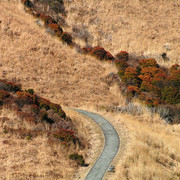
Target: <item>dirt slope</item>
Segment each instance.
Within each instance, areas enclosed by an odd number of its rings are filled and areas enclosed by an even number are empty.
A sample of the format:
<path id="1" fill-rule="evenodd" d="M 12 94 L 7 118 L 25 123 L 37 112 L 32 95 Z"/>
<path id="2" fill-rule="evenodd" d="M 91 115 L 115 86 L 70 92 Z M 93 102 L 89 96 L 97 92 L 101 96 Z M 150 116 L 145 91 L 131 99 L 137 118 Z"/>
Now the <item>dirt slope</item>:
<path id="1" fill-rule="evenodd" d="M 4 0 L 0 2 L 0 15 L 1 19 L 0 28 L 0 60 L 2 64 L 0 68 L 0 75 L 9 80 L 15 80 L 21 83 L 24 88 L 34 88 L 37 93 L 43 97 L 45 97 L 56 103 L 72 106 L 94 104 L 101 104 L 105 105 L 114 103 L 118 103 L 118 99 L 117 95 L 116 86 L 109 88 L 106 82 L 106 76 L 111 72 L 117 71 L 111 64 L 104 64 L 91 57 L 79 54 L 65 45 L 64 45 L 57 39 L 52 37 L 46 33 L 44 29 L 33 23 L 34 19 L 29 15 L 25 13 L 21 5 L 16 2 L 18 1 L 12 1 L 8 2 Z"/>

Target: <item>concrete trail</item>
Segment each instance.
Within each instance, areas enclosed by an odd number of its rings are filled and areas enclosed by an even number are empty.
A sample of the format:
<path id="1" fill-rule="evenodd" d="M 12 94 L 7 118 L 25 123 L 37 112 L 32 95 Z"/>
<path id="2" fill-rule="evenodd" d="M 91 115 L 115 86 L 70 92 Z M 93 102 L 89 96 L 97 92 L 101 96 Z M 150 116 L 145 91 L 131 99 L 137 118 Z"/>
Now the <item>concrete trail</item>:
<path id="1" fill-rule="evenodd" d="M 118 134 L 113 126 L 105 119 L 101 116 L 87 111 L 75 109 L 72 110 L 74 110 L 86 116 L 87 116 L 96 122 L 101 128 L 103 132 L 105 139 L 105 141 L 104 148 L 99 157 L 96 161 L 94 165 L 89 172 L 86 177 L 85 180 L 101 180 L 104 176 L 106 172 L 112 161 L 116 155 L 119 149 L 120 139 Z"/>

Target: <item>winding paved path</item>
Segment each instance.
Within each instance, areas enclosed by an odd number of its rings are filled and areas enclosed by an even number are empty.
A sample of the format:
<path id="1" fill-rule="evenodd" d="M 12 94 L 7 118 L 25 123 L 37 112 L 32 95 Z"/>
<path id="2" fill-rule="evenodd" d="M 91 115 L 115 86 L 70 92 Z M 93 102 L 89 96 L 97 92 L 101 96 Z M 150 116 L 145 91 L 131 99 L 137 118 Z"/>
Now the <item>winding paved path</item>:
<path id="1" fill-rule="evenodd" d="M 105 119 L 101 116 L 87 111 L 75 109 L 72 110 L 74 110 L 86 116 L 87 116 L 96 122 L 101 128 L 103 132 L 105 139 L 105 143 L 103 151 L 102 150 L 101 154 L 97 160 L 94 165 L 89 172 L 86 177 L 85 180 L 101 180 L 104 176 L 106 172 L 112 161 L 116 155 L 119 149 L 119 147 L 120 141 L 119 136 L 114 127 Z"/>

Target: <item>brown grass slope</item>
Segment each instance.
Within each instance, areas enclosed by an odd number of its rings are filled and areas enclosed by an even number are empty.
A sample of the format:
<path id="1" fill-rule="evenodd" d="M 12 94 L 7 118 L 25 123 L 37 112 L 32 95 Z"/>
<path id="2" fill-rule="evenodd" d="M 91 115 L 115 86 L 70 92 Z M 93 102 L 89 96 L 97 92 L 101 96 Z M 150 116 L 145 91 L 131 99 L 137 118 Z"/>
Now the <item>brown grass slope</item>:
<path id="1" fill-rule="evenodd" d="M 96 125 L 86 118 L 81 116 L 77 113 L 70 110 L 66 110 L 67 114 L 62 110 L 60 105 L 55 104 L 38 96 L 29 90 L 29 92 L 21 90 L 20 86 L 13 84 L 13 83 L 0 80 L 0 159 L 1 163 L 0 170 L 0 179 L 75 179 L 83 176 L 84 177 L 91 166 L 85 167 L 87 162 L 91 164 L 97 157 L 101 149 L 96 147 L 102 147 L 102 136 L 100 131 Z M 82 155 L 84 161 L 73 161 L 68 157 L 75 153 L 76 154 Z M 80 166 L 82 166 L 81 171 L 78 171 Z M 59 138 L 56 136 L 61 132 Z M 94 141 L 96 141 L 96 145 L 94 145 Z"/>
<path id="2" fill-rule="evenodd" d="M 93 58 L 78 54 L 73 50 L 59 42 L 59 40 L 48 35 L 43 28 L 38 27 L 33 21 L 34 21 L 33 17 L 25 13 L 21 5 L 12 1 L 9 2 L 5 1 L 0 1 L 0 8 L 1 19 L 0 30 L 0 50 L 2 67 L 0 67 L 0 75 L 10 80 L 16 80 L 21 83 L 24 88 L 33 88 L 40 95 L 57 103 L 71 106 L 89 104 L 93 103 L 98 104 L 102 104 L 118 103 L 118 100 L 116 92 L 116 87 L 109 88 L 106 82 L 106 76 L 111 72 L 117 71 L 111 64 L 103 64 L 95 59 Z"/>
<path id="3" fill-rule="evenodd" d="M 108 86 L 106 76 L 111 72 L 116 72 L 115 68 L 108 64 L 103 64 L 93 58 L 84 56 L 77 53 L 73 50 L 63 45 L 56 39 L 45 33 L 43 29 L 32 23 L 34 19 L 23 11 L 22 6 L 20 6 L 12 0 L 8 2 L 3 0 L 0 3 L 0 60 L 2 64 L 0 71 L 1 75 L 5 78 L 16 81 L 21 82 L 24 88 L 34 88 L 37 93 L 53 102 L 71 106 L 85 106 L 88 110 L 90 105 L 102 105 L 106 106 L 114 103 L 118 103 L 123 106 L 126 99 L 120 95 L 117 85 Z M 107 173 L 106 179 L 157 179 L 179 179 L 180 173 L 180 159 L 179 155 L 180 149 L 180 134 L 179 125 L 165 125 L 158 115 L 151 115 L 144 107 L 143 112 L 140 116 L 123 115 L 122 113 L 115 114 L 102 112 L 101 113 L 106 116 L 117 129 L 121 136 L 122 147 L 119 154 L 114 162 L 116 169 L 115 173 Z M 142 54 L 144 48 L 147 49 L 146 42 L 151 45 L 160 45 L 155 47 L 161 47 L 160 40 L 153 44 L 155 41 L 148 41 L 147 35 L 148 31 L 142 31 L 147 33 L 142 36 L 140 30 L 138 35 L 133 31 L 127 31 L 121 30 L 125 25 L 120 28 L 117 22 L 113 26 L 118 26 L 117 30 L 122 31 L 121 36 L 113 35 L 117 32 L 111 28 L 109 30 L 114 38 L 113 43 L 102 44 L 106 49 L 116 53 L 118 51 L 123 49 L 132 52 L 136 52 Z M 116 15 L 110 16 L 113 13 L 111 4 L 115 3 L 114 9 L 122 9 L 118 4 L 122 1 L 100 1 L 89 1 L 89 6 L 86 8 L 91 8 L 95 9 L 93 17 L 97 15 L 96 3 L 103 14 L 102 7 L 106 7 L 105 11 L 109 10 L 109 14 L 100 18 L 106 17 L 104 21 L 110 22 L 108 16 L 112 17 L 116 19 Z M 125 32 L 137 35 L 134 41 L 136 41 L 138 36 L 143 42 L 138 41 L 137 47 L 132 45 L 127 49 L 130 39 Z M 20 162 L 16 153 L 15 155 L 16 161 L 8 160 L 7 153 L 11 151 L 6 148 L 2 150 L 2 157 L 9 162 Z M 178 43 L 175 39 L 172 44 L 173 50 L 168 52 L 168 57 L 171 53 L 175 57 L 179 56 L 175 49 L 178 49 Z M 99 137 L 93 136 L 96 133 L 92 127 L 89 140 L 92 140 L 91 145 L 96 144 L 96 149 L 98 147 L 96 143 Z M 155 4 L 151 3 L 153 1 L 132 1 L 143 5 L 148 8 L 150 3 L 155 9 Z M 76 4 L 74 11 L 78 8 L 81 1 L 73 1 L 69 6 L 73 14 L 72 6 Z M 51 152 L 49 153 L 44 153 L 43 156 L 39 156 L 43 164 Z M 123 6 L 132 11 L 131 4 L 126 1 Z M 176 32 L 169 34 L 168 38 L 177 37 Z M 173 58 L 167 65 L 175 63 L 179 59 Z M 176 8 L 176 6 L 172 6 L 174 1 L 170 1 L 168 8 Z M 87 126 L 81 120 L 82 129 Z M 24 174 L 30 177 L 28 173 L 28 166 Z M 66 23 L 75 23 L 72 18 Z M 12 170 L 10 165 L 6 164 L 7 169 Z M 44 174 L 43 168 L 38 175 Z M 156 1 L 162 4 L 168 1 Z M 83 136 L 90 130 L 82 132 Z M 175 17 L 179 14 L 175 16 L 170 13 L 169 17 Z M 99 24 L 95 25 L 94 30 L 91 26 L 93 32 Z M 88 5 L 84 2 L 81 7 Z M 91 17 L 93 11 L 88 13 Z M 118 43 L 114 44 L 116 37 Z M 176 25 L 175 31 L 179 32 Z M 143 7 L 140 12 L 146 10 Z M 117 14 L 121 14 L 125 11 L 121 11 Z M 14 169 L 15 174 L 19 171 Z M 18 143 L 16 147 L 23 144 Z M 95 157 L 94 152 L 90 154 Z M 37 144 L 41 141 L 37 139 Z M 66 9 L 68 8 L 67 4 L 65 4 Z M 126 127 L 127 131 L 122 130 Z M 27 154 L 23 153 L 24 158 Z M 7 135 L 8 139 L 12 137 Z M 137 10 L 133 7 L 133 11 Z M 68 163 L 65 159 L 64 163 Z M 135 20 L 134 25 L 137 25 Z M 103 30 L 103 23 L 101 26 Z M 4 137 L 1 142 L 3 143 Z M 94 43 L 96 44 L 95 38 Z"/>
<path id="4" fill-rule="evenodd" d="M 143 55 L 156 58 L 159 64 L 164 64 L 161 55 L 163 53 L 167 53 L 167 57 L 171 59 L 164 65 L 169 66 L 180 61 L 180 26 L 179 22 L 180 14 L 179 7 L 180 9 L 180 2 L 177 0 L 167 0 L 161 1 L 153 0 L 149 1 L 145 0 L 113 0 L 109 1 L 105 0 L 85 0 L 87 1 L 81 0 L 77 1 L 64 1 L 67 16 L 64 19 L 68 25 L 67 29 L 75 35 L 78 36 L 81 31 L 81 43 L 84 38 L 83 34 L 88 36 L 88 42 L 94 46 L 98 44 L 114 54 L 121 50 L 125 50 L 130 53 L 134 53 L 138 55 Z"/>

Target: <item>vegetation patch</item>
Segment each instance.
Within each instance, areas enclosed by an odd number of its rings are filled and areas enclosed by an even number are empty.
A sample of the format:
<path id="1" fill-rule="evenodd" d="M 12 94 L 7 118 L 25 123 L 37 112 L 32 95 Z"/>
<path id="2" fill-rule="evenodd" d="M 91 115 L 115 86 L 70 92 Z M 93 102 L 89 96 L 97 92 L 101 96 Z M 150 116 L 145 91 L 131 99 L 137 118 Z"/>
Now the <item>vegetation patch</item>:
<path id="1" fill-rule="evenodd" d="M 77 164 L 81 166 L 87 166 L 87 163 L 86 165 L 83 157 L 83 156 L 76 153 L 75 154 L 71 154 L 69 157 L 69 159 L 76 161 Z"/>

